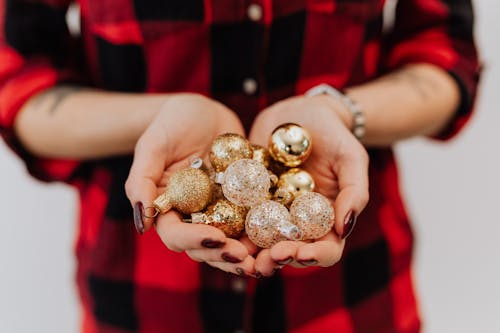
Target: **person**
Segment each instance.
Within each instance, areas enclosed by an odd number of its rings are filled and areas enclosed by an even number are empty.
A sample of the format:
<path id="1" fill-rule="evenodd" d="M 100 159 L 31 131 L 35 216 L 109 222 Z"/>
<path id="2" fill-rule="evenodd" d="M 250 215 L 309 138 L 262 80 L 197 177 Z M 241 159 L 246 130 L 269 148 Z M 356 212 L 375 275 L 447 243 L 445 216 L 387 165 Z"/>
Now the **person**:
<path id="1" fill-rule="evenodd" d="M 81 35 L 68 34 L 65 17 L 70 0 L 41 1 L 1 0 L 0 5 L 0 120 L 2 135 L 9 146 L 25 160 L 29 172 L 39 180 L 65 182 L 78 190 L 80 210 L 76 247 L 77 269 L 76 279 L 82 306 L 82 332 L 418 332 L 422 327 L 412 281 L 413 234 L 399 190 L 397 170 L 391 145 L 400 140 L 419 135 L 445 140 L 457 133 L 471 114 L 480 69 L 473 37 L 473 12 L 470 0 L 398 1 L 392 28 L 384 29 L 383 0 L 349 1 L 332 0 L 176 1 L 81 0 Z M 315 147 L 304 167 L 315 177 L 319 191 L 330 198 L 335 209 L 335 226 L 327 236 L 314 242 L 280 242 L 270 249 L 258 250 L 245 239 L 230 239 L 211 226 L 183 223 L 175 211 L 152 219 L 144 212 L 163 188 L 171 172 L 186 167 L 191 156 L 205 156 L 215 136 L 228 132 L 246 135 L 253 143 L 265 145 L 273 128 L 292 121 L 310 130 Z M 341 90 L 356 104 L 355 115 L 361 113 L 365 120 L 353 117 L 352 106 L 328 93 L 305 97 L 304 92 L 323 83 Z"/>

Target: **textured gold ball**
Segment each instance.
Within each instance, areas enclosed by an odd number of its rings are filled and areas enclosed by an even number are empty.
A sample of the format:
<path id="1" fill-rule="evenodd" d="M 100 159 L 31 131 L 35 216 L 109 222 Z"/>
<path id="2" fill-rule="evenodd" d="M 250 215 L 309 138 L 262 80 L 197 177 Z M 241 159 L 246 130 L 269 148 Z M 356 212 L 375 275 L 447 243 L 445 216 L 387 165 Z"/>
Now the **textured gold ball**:
<path id="1" fill-rule="evenodd" d="M 247 209 L 243 207 L 239 207 L 224 199 L 220 199 L 213 204 L 209 205 L 204 213 L 198 213 L 192 214 L 192 223 L 202 223 L 216 227 L 224 232 L 227 237 L 234 238 L 238 238 L 242 233 L 245 228 L 245 220 Z"/>
<path id="2" fill-rule="evenodd" d="M 276 128 L 271 135 L 269 142 L 269 151 L 272 157 L 273 158 L 278 161 L 289 167 L 296 167 L 305 161 L 310 155 L 312 147 L 311 135 L 302 127 L 296 124 L 288 123 Z"/>
<path id="3" fill-rule="evenodd" d="M 208 175 L 200 169 L 192 168 L 188 168 L 176 172 L 172 174 L 168 181 L 165 192 L 154 201 L 154 205 L 160 213 L 164 213 L 173 208 L 184 214 L 189 214 L 203 210 L 212 198 L 212 185 Z"/>
<path id="4" fill-rule="evenodd" d="M 294 223 L 299 227 L 302 232 L 302 239 L 307 240 L 312 240 L 320 238 L 327 234 L 333 226 L 334 222 L 334 210 L 327 198 L 319 193 L 315 192 L 309 192 L 298 196 L 293 202 L 290 208 L 290 214 Z"/>
<path id="5" fill-rule="evenodd" d="M 210 161 L 216 172 L 223 172 L 229 165 L 237 160 L 245 158 L 251 159 L 253 155 L 252 147 L 248 140 L 238 134 L 231 133 L 228 133 L 217 136 L 212 144 L 209 156 Z"/>
<path id="6" fill-rule="evenodd" d="M 280 175 L 277 185 L 278 189 L 276 191 L 274 195 L 274 199 L 279 202 L 285 205 L 289 205 L 296 197 L 304 193 L 313 191 L 315 187 L 315 183 L 313 177 L 306 171 L 302 169 L 298 168 L 293 168 Z"/>

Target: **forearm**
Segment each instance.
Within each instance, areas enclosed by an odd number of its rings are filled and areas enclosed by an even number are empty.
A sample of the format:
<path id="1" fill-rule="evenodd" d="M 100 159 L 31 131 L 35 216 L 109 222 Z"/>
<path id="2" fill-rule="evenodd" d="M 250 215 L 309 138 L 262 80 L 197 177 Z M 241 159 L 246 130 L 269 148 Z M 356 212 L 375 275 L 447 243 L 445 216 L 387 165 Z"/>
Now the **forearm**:
<path id="1" fill-rule="evenodd" d="M 406 67 L 396 72 L 391 73 L 368 83 L 347 89 L 347 94 L 360 105 L 364 112 L 366 121 L 366 133 L 363 139 L 363 143 L 368 146 L 380 146 L 389 145 L 401 139 L 419 135 L 431 135 L 436 134 L 446 126 L 451 119 L 460 101 L 460 95 L 458 86 L 452 77 L 443 70 L 431 65 L 415 64 Z M 348 123 L 353 122 L 344 108 L 341 112 L 342 118 Z"/>
<path id="2" fill-rule="evenodd" d="M 27 150 L 38 156 L 54 158 L 89 159 L 120 155 L 133 152 L 137 140 L 160 108 L 165 99 L 165 95 L 127 94 L 74 88 L 61 86 L 50 89 L 33 97 L 25 104 L 17 117 L 15 124 L 15 130 L 21 142 Z"/>

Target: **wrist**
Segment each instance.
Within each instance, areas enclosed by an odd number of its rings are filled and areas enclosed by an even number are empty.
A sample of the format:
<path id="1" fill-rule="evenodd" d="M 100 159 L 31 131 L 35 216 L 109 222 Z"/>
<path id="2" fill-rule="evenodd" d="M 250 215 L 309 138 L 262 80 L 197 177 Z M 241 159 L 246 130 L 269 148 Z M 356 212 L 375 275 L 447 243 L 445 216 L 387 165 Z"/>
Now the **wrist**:
<path id="1" fill-rule="evenodd" d="M 365 133 L 365 121 L 364 114 L 358 104 L 345 94 L 331 86 L 327 84 L 320 84 L 308 90 L 305 94 L 305 96 L 310 97 L 319 96 L 323 95 L 329 97 L 330 102 L 338 104 L 335 110 L 338 110 L 339 114 L 345 125 L 349 128 L 351 132 L 358 140 L 362 139 Z M 345 115 L 346 109 L 350 115 L 350 120 Z"/>

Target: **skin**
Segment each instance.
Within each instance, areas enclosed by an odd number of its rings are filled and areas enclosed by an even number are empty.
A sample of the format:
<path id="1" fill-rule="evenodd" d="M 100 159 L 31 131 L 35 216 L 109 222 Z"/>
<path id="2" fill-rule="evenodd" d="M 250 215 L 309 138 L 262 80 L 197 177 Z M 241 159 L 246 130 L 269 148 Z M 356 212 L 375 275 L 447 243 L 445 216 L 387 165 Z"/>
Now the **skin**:
<path id="1" fill-rule="evenodd" d="M 222 232 L 214 227 L 183 223 L 177 213 L 170 212 L 157 218 L 154 225 L 162 240 L 169 249 L 180 252 L 184 251 L 194 260 L 207 263 L 227 272 L 257 276 L 268 276 L 285 264 L 300 267 L 314 265 L 324 267 L 333 265 L 340 260 L 346 240 L 337 235 L 344 235 L 346 218 L 349 212 L 359 216 L 368 201 L 368 158 L 364 146 L 385 146 L 411 136 L 436 134 L 448 124 L 459 103 L 459 90 L 454 80 L 444 71 L 431 65 L 415 64 L 360 86 L 349 88 L 346 93 L 363 108 L 366 120 L 366 134 L 361 144 L 351 135 L 352 116 L 343 105 L 329 96 L 292 97 L 279 102 L 262 111 L 255 121 L 249 135 L 251 142 L 264 144 L 274 128 L 282 123 L 291 122 L 301 124 L 313 134 L 314 147 L 311 157 L 304 166 L 315 178 L 319 191 L 330 198 L 335 209 L 335 225 L 332 231 L 321 239 L 311 243 L 297 242 L 280 242 L 270 249 L 260 251 L 245 237 L 238 240 L 226 238 Z M 33 154 L 46 157 L 88 159 L 125 154 L 134 152 L 134 161 L 125 187 L 132 206 L 141 201 L 147 208 L 164 187 L 170 173 L 188 165 L 191 156 L 206 156 L 212 141 L 219 134 L 230 132 L 244 134 L 243 129 L 235 113 L 219 103 L 196 94 L 151 95 L 143 94 L 125 94 L 84 90 L 61 92 L 60 88 L 53 88 L 33 98 L 24 106 L 16 120 L 15 129 L 22 143 Z M 153 227 L 153 219 L 144 218 L 144 231 Z M 207 239 L 218 245 L 211 248 L 205 247 Z M 227 254 L 233 259 L 228 263 Z"/>

